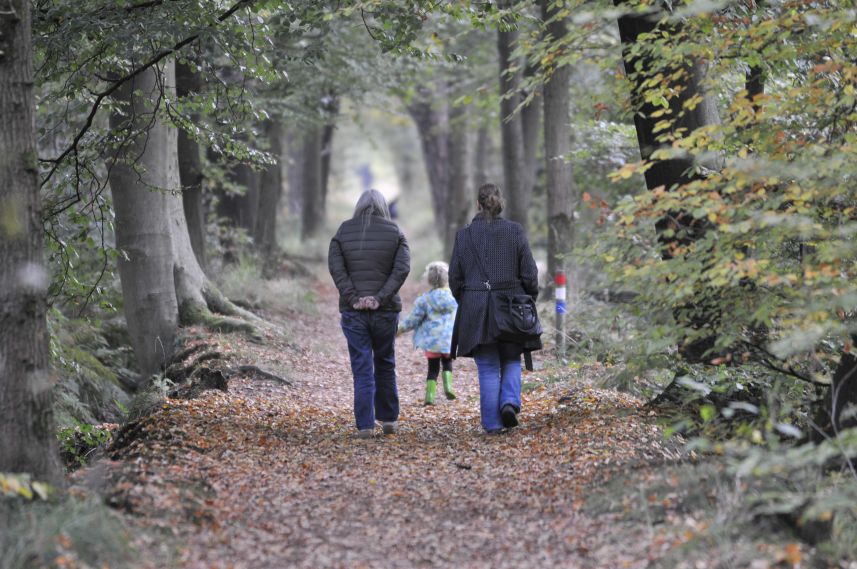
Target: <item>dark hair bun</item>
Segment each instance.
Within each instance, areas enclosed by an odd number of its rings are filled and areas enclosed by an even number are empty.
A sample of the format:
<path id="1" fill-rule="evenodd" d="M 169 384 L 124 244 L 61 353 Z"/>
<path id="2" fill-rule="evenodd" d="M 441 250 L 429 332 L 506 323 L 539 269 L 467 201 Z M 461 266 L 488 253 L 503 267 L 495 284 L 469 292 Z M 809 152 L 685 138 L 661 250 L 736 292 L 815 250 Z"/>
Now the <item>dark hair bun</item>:
<path id="1" fill-rule="evenodd" d="M 489 183 L 481 186 L 478 191 L 478 202 L 481 208 L 488 218 L 492 219 L 498 216 L 503 210 L 505 204 L 498 187 L 494 184 Z"/>

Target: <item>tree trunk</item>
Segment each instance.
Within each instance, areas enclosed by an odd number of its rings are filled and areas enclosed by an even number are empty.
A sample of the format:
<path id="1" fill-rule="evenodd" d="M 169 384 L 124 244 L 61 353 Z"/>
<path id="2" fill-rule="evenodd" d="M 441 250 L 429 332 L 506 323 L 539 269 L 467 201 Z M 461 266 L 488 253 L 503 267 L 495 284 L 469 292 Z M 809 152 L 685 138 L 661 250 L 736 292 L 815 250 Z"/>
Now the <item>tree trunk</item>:
<path id="1" fill-rule="evenodd" d="M 507 204 L 505 217 L 520 223 L 526 228 L 528 208 L 525 192 L 525 173 L 522 120 L 515 112 L 520 100 L 519 96 L 520 86 L 520 73 L 517 69 L 518 62 L 513 59 L 512 51 L 519 34 L 517 30 L 502 31 L 498 29 L 498 51 L 500 67 L 499 82 L 501 99 L 500 109 L 503 167 L 505 183 L 504 193 Z"/>
<path id="2" fill-rule="evenodd" d="M 857 404 L 857 358 L 852 352 L 843 352 L 839 363 L 834 373 L 831 384 L 824 400 L 824 407 L 816 414 L 815 421 L 822 433 L 814 433 L 814 439 L 820 442 L 823 438 L 823 435 L 834 436 L 843 430 L 857 426 L 857 417 L 852 415 L 846 419 L 842 417 L 843 412 L 850 406 Z M 850 335 L 851 345 L 857 345 L 857 335 Z"/>
<path id="3" fill-rule="evenodd" d="M 475 195 L 468 195 L 467 189 L 469 172 L 468 163 L 468 124 L 466 106 L 454 106 L 450 109 L 449 124 L 448 153 L 449 155 L 447 208 L 444 241 L 444 258 L 449 259 L 452 253 L 456 232 L 468 222 L 471 209 L 470 204 L 475 201 Z"/>
<path id="4" fill-rule="evenodd" d="M 643 70 L 653 67 L 646 57 L 634 58 L 629 55 L 629 51 L 641 34 L 650 34 L 658 25 L 658 21 L 649 14 L 642 15 L 626 15 L 619 18 L 618 25 L 624 53 L 623 61 L 626 73 L 633 84 L 632 92 L 634 112 L 634 120 L 641 156 L 646 161 L 661 144 L 656 139 L 661 133 L 655 133 L 655 125 L 662 118 L 651 115 L 660 108 L 644 100 L 646 76 L 636 71 L 634 66 L 641 65 Z M 682 118 L 676 122 L 672 130 L 684 128 L 688 134 L 700 127 L 719 123 L 719 117 L 713 99 L 705 94 L 701 86 L 704 75 L 704 66 L 698 63 L 689 65 L 685 70 L 687 78 L 682 85 L 683 91 L 668 102 L 673 116 L 678 116 L 684 110 Z M 668 160 L 660 160 L 645 172 L 647 187 L 651 190 L 660 186 L 668 187 L 689 182 L 694 176 L 688 172 L 693 165 L 692 157 L 682 157 Z M 689 111 L 683 108 L 684 102 L 698 95 L 702 96 L 702 102 Z M 614 0 L 617 6 L 623 5 L 625 0 Z"/>
<path id="5" fill-rule="evenodd" d="M 324 221 L 321 153 L 322 149 L 322 128 L 313 126 L 306 130 L 303 137 L 302 200 L 302 241 L 315 237 L 318 233 Z"/>
<path id="6" fill-rule="evenodd" d="M 642 159 L 649 159 L 654 151 L 662 145 L 656 140 L 660 133 L 655 133 L 655 125 L 661 118 L 651 115 L 660 108 L 645 100 L 647 70 L 654 66 L 647 56 L 631 57 L 630 51 L 640 35 L 652 33 L 659 25 L 658 19 L 649 14 L 620 16 L 618 23 L 623 50 L 623 60 L 626 73 L 632 84 L 632 106 L 635 110 L 634 121 Z M 690 63 L 682 70 L 684 74 L 681 93 L 668 101 L 673 118 L 682 115 L 671 130 L 684 129 L 685 135 L 701 127 L 720 123 L 714 101 L 702 89 L 704 66 L 699 63 Z M 678 240 L 687 243 L 700 238 L 706 230 L 706 221 L 696 221 L 681 212 L 677 212 L 657 222 L 656 227 L 662 247 L 662 256 L 666 259 L 671 258 L 671 245 Z M 690 182 L 695 176 L 692 170 L 693 160 L 689 156 L 656 161 L 644 174 L 649 191 L 661 186 L 668 188 Z M 701 290 L 695 304 L 676 310 L 675 317 L 681 326 L 696 329 L 711 327 L 720 318 L 715 299 L 707 299 Z M 714 346 L 715 337 L 709 336 L 681 346 L 681 354 L 688 362 L 704 362 L 706 353 Z M 697 95 L 703 99 L 693 110 L 683 109 L 684 102 Z M 672 229 L 674 233 L 672 237 L 667 238 L 662 235 L 665 229 Z M 624 0 L 613 0 L 617 7 L 625 4 Z M 714 169 L 719 164 L 711 164 Z"/>
<path id="7" fill-rule="evenodd" d="M 259 196 L 260 174 L 251 164 L 237 163 L 230 168 L 227 175 L 230 181 L 240 189 L 242 193 L 230 193 L 222 190 L 217 212 L 220 216 L 226 218 L 233 227 L 245 229 L 251 235 L 253 234 L 258 210 Z"/>
<path id="8" fill-rule="evenodd" d="M 286 149 L 284 156 L 287 162 L 286 167 L 286 181 L 288 202 L 287 202 L 289 214 L 296 218 L 303 210 L 303 194 L 302 189 L 303 185 L 302 181 L 303 173 L 303 146 L 302 133 L 298 133 L 294 127 L 286 129 L 285 141 Z"/>
<path id="9" fill-rule="evenodd" d="M 489 131 L 487 125 L 482 125 L 477 129 L 474 153 L 474 191 L 490 180 L 488 164 L 488 158 L 492 151 Z"/>
<path id="10" fill-rule="evenodd" d="M 326 213 L 331 163 L 333 152 L 333 148 L 332 144 L 336 126 L 336 121 L 339 110 L 339 100 L 335 95 L 331 94 L 324 99 L 322 106 L 327 120 L 322 128 L 321 139 L 321 210 L 323 215 Z"/>
<path id="11" fill-rule="evenodd" d="M 254 238 L 256 246 L 265 260 L 269 259 L 275 252 L 277 247 L 276 234 L 276 221 L 279 202 L 282 192 L 281 164 L 282 160 L 282 147 L 281 143 L 282 131 L 281 125 L 275 121 L 270 121 L 264 126 L 269 144 L 268 151 L 276 158 L 276 163 L 268 165 L 262 173 L 260 183 L 258 213 L 256 221 Z"/>
<path id="12" fill-rule="evenodd" d="M 201 267 L 205 268 L 205 212 L 202 191 L 203 171 L 199 145 L 183 128 L 178 131 L 178 147 L 179 173 L 182 189 L 182 201 L 193 251 Z M 186 63 L 176 63 L 176 91 L 179 98 L 190 96 L 201 91 L 202 87 L 201 77 Z M 188 119 L 196 123 L 199 119 L 199 113 L 192 113 Z"/>
<path id="13" fill-rule="evenodd" d="M 327 123 L 322 127 L 321 134 L 320 169 L 321 169 L 321 212 L 326 213 L 327 204 L 332 155 L 333 151 L 332 143 L 335 130 L 335 123 Z"/>
<path id="14" fill-rule="evenodd" d="M 36 479 L 59 484 L 61 480 L 53 420 L 51 382 L 48 366 L 48 337 L 46 320 L 48 275 L 43 258 L 43 232 L 37 162 L 32 41 L 30 3 L 25 0 L 11 0 L 0 15 L 0 118 L 0 157 L 0 260 L 0 472 L 30 473 Z"/>
<path id="15" fill-rule="evenodd" d="M 754 111 L 758 112 L 760 105 L 755 101 L 755 97 L 764 93 L 764 85 L 765 81 L 763 69 L 757 66 L 751 66 L 746 75 L 745 82 L 745 88 L 747 92 L 747 99 L 752 102 Z"/>
<path id="16" fill-rule="evenodd" d="M 446 233 L 449 225 L 448 212 L 451 206 L 449 202 L 450 183 L 449 112 L 445 93 L 440 97 L 433 93 L 427 87 L 420 87 L 418 98 L 409 105 L 408 110 L 418 130 L 423 158 L 430 187 L 435 223 L 441 243 L 446 247 Z"/>
<path id="17" fill-rule="evenodd" d="M 533 192 L 537 181 L 539 137 L 541 125 L 542 105 L 540 100 L 542 95 L 537 91 L 533 99 L 520 110 L 520 118 L 522 127 L 523 157 L 524 170 L 522 180 L 521 200 L 526 212 L 531 206 Z M 525 72 L 525 76 L 533 76 L 537 71 L 535 67 L 528 66 Z"/>
<path id="18" fill-rule="evenodd" d="M 544 142 L 546 181 L 548 236 L 547 247 L 547 269 L 549 278 L 553 279 L 557 272 L 566 270 L 565 255 L 572 247 L 573 211 L 573 184 L 571 164 L 566 160 L 570 149 L 571 134 L 569 123 L 569 96 L 570 66 L 564 65 L 551 70 L 543 86 Z M 541 0 L 542 20 L 551 22 L 547 26 L 547 33 L 554 41 L 558 41 L 568 33 L 567 18 L 555 18 L 557 8 L 552 0 Z"/>
<path id="19" fill-rule="evenodd" d="M 159 118 L 161 99 L 175 89 L 174 63 L 167 63 L 162 71 L 155 68 L 145 71 L 119 89 L 115 97 L 121 108 L 111 116 L 111 128 L 116 132 L 130 132 L 130 142 L 114 159 L 109 178 L 114 204 L 117 248 L 123 252 L 118 264 L 128 329 L 140 370 L 146 378 L 164 367 L 172 355 L 178 324 L 205 324 L 221 330 L 242 329 L 252 332 L 256 329 L 250 324 L 212 316 L 209 307 L 225 314 L 255 317 L 231 304 L 207 280 L 193 252 L 181 198 L 176 129 Z"/>

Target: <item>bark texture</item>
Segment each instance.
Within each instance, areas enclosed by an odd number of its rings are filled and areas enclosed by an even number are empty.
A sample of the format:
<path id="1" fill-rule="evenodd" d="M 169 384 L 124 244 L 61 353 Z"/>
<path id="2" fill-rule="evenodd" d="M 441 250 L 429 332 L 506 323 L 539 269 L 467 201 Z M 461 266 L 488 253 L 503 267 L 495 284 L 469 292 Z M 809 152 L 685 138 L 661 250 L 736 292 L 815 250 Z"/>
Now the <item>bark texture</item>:
<path id="1" fill-rule="evenodd" d="M 500 109 L 503 167 L 505 186 L 503 190 L 507 205 L 504 216 L 527 227 L 528 204 L 525 193 L 525 169 L 523 129 L 520 115 L 514 113 L 520 101 L 520 71 L 516 69 L 518 63 L 512 55 L 515 43 L 518 37 L 518 31 L 514 29 L 509 31 L 498 30 L 497 43 L 500 67 L 499 82 L 501 98 Z"/>
<path id="2" fill-rule="evenodd" d="M 321 155 L 322 151 L 322 127 L 313 126 L 306 129 L 303 136 L 302 163 L 302 174 L 301 178 L 302 190 L 302 240 L 306 240 L 317 236 L 324 222 L 324 204 Z"/>
<path id="3" fill-rule="evenodd" d="M 284 139 L 285 148 L 284 157 L 286 161 L 285 173 L 287 190 L 287 205 L 290 216 L 294 216 L 297 220 L 303 209 L 302 175 L 303 177 L 303 142 L 301 136 L 294 127 L 286 128 Z"/>
<path id="4" fill-rule="evenodd" d="M 217 210 L 219 215 L 227 220 L 233 227 L 245 229 L 252 236 L 258 211 L 259 197 L 260 173 L 247 163 L 238 163 L 231 167 L 228 174 L 230 181 L 242 192 L 222 192 Z"/>
<path id="5" fill-rule="evenodd" d="M 0 155 L 0 293 L 0 471 L 32 474 L 37 480 L 59 483 L 61 479 L 53 421 L 51 389 L 52 385 L 48 369 L 48 337 L 46 319 L 48 275 L 43 261 L 43 233 L 36 150 L 30 3 L 25 0 L 12 0 L 0 15 Z"/>
<path id="6" fill-rule="evenodd" d="M 468 135 L 468 118 L 465 106 L 454 106 L 450 111 L 448 146 L 449 158 L 448 188 L 446 200 L 447 205 L 445 231 L 443 238 L 444 248 L 444 258 L 451 258 L 456 232 L 467 224 L 470 219 L 471 208 L 470 203 L 475 201 L 475 193 L 467 191 L 469 174 Z"/>
<path id="7" fill-rule="evenodd" d="M 205 212 L 202 192 L 203 172 L 200 145 L 182 128 L 178 133 L 178 144 L 179 172 L 182 189 L 182 200 L 192 248 L 201 267 L 205 268 Z M 201 91 L 202 87 L 201 77 L 186 63 L 178 62 L 176 66 L 176 90 L 179 98 L 190 96 Z M 199 118 L 198 113 L 193 113 L 188 118 L 195 123 Z"/>
<path id="8" fill-rule="evenodd" d="M 857 404 L 857 357 L 849 352 L 843 352 L 839 363 L 834 373 L 830 387 L 824 401 L 824 407 L 816 418 L 816 422 L 825 434 L 833 436 L 845 429 L 857 426 L 857 417 L 851 415 L 843 419 L 843 412 L 851 406 Z M 851 343 L 857 342 L 857 335 L 851 335 Z M 817 432 L 814 436 L 820 441 L 823 437 Z"/>
<path id="9" fill-rule="evenodd" d="M 490 180 L 488 164 L 489 158 L 493 151 L 489 131 L 487 125 L 482 125 L 477 129 L 474 150 L 474 169 L 473 174 L 474 190 L 478 188 Z"/>
<path id="10" fill-rule="evenodd" d="M 277 247 L 276 232 L 276 225 L 277 213 L 282 192 L 281 164 L 282 160 L 282 129 L 279 123 L 275 121 L 270 121 L 265 124 L 265 131 L 269 145 L 267 150 L 276 158 L 276 163 L 268 165 L 262 173 L 260 180 L 258 213 L 255 227 L 254 240 L 257 247 L 264 259 L 270 258 L 275 252 Z"/>
<path id="11" fill-rule="evenodd" d="M 173 352 L 178 323 L 204 323 L 223 330 L 240 328 L 240 324 L 211 316 L 209 307 L 223 314 L 251 315 L 231 305 L 207 280 L 193 252 L 181 198 L 176 129 L 160 119 L 158 111 L 163 97 L 162 88 L 169 93 L 175 89 L 174 63 L 167 63 L 163 69 L 150 69 L 137 76 L 117 92 L 116 99 L 128 114 L 113 113 L 110 126 L 117 132 L 130 132 L 131 140 L 110 170 L 110 182 L 116 218 L 116 245 L 123 252 L 118 265 L 129 332 L 141 372 L 147 377 L 165 366 Z"/>
<path id="12" fill-rule="evenodd" d="M 537 89 L 529 103 L 523 106 L 520 111 L 520 118 L 522 130 L 522 141 L 524 170 L 520 195 L 520 200 L 524 206 L 525 210 L 529 211 L 532 202 L 532 198 L 537 179 L 539 163 L 538 159 L 539 139 L 541 128 L 543 110 L 541 89 Z M 537 72 L 536 67 L 528 66 L 524 73 L 525 77 L 534 76 Z M 522 93 L 522 98 L 528 94 Z"/>
<path id="13" fill-rule="evenodd" d="M 545 173 L 546 183 L 548 236 L 547 247 L 547 268 L 549 277 L 553 278 L 557 271 L 566 271 L 564 255 L 572 249 L 573 209 L 574 192 L 571 165 L 566 158 L 570 150 L 571 133 L 569 123 L 569 93 L 570 67 L 562 66 L 551 70 L 543 89 Z M 555 42 L 568 33 L 566 18 L 553 19 L 557 8 L 552 0 L 541 0 L 542 19 L 550 22 L 547 27 L 547 33 Z"/>
<path id="14" fill-rule="evenodd" d="M 339 100 L 333 93 L 323 99 L 322 108 L 327 119 L 322 128 L 321 136 L 321 210 L 323 215 L 326 214 L 326 210 L 333 151 L 333 142 L 336 126 L 336 121 L 339 111 Z"/>
<path id="15" fill-rule="evenodd" d="M 655 133 L 655 125 L 662 118 L 651 116 L 659 108 L 643 99 L 646 88 L 643 83 L 647 77 L 635 71 L 635 66 L 639 64 L 642 69 L 652 68 L 651 64 L 646 57 L 636 58 L 630 56 L 628 50 L 641 34 L 650 34 L 658 25 L 658 21 L 649 14 L 644 15 L 628 15 L 620 17 L 618 22 L 620 37 L 625 53 L 623 60 L 625 70 L 633 86 L 634 121 L 642 159 L 648 159 L 656 149 L 662 145 L 656 138 L 663 133 Z M 684 68 L 684 79 L 679 86 L 681 92 L 670 100 L 671 117 L 680 117 L 675 123 L 672 130 L 683 128 L 689 133 L 700 127 L 720 123 L 714 100 L 705 94 L 701 84 L 706 70 L 702 64 L 690 64 Z M 689 171 L 693 164 L 692 157 L 684 157 L 658 161 L 645 174 L 647 186 L 650 190 L 660 186 L 668 187 L 689 182 L 693 176 Z M 691 110 L 683 109 L 684 102 L 698 95 L 702 96 L 702 102 Z M 622 0 L 616 0 L 615 5 L 620 6 L 626 2 Z"/>
<path id="16" fill-rule="evenodd" d="M 423 85 L 418 91 L 418 96 L 408 105 L 409 112 L 417 128 L 432 199 L 432 205 L 437 233 L 444 247 L 444 255 L 448 258 L 451 253 L 455 230 L 461 227 L 458 220 L 469 211 L 466 193 L 467 174 L 466 157 L 467 151 L 466 120 L 462 110 L 452 109 L 447 100 L 446 87 L 438 93 Z"/>

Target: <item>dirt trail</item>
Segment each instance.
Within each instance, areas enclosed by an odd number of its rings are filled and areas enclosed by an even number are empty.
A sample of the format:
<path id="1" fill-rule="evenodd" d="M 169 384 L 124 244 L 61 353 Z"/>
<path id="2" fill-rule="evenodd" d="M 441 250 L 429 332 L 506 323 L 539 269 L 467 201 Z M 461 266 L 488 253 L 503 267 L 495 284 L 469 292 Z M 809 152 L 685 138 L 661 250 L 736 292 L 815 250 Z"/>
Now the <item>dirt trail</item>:
<path id="1" fill-rule="evenodd" d="M 266 567 L 644 567 L 655 553 L 647 527 L 631 528 L 619 543 L 606 539 L 617 516 L 589 517 L 580 510 L 593 482 L 611 473 L 660 456 L 659 431 L 641 416 L 638 401 L 618 393 L 565 383 L 549 383 L 543 371 L 526 375 L 521 427 L 503 436 L 484 436 L 479 425 L 477 380 L 471 359 L 457 361 L 454 384 L 460 399 L 451 403 L 440 397 L 437 407 L 423 408 L 424 360 L 411 346 L 410 334 L 399 339 L 397 349 L 401 410 L 400 435 L 365 441 L 354 438 L 351 378 L 332 287 L 319 284 L 317 313 L 266 315 L 288 331 L 287 337 L 271 336 L 263 347 L 234 336 L 217 336 L 222 349 L 292 380 L 292 387 L 252 379 L 232 379 L 227 393 L 211 390 L 195 401 L 171 401 L 149 421 L 148 435 L 125 450 L 115 466 L 114 501 L 130 510 L 142 525 L 169 531 L 180 545 L 175 566 L 255 568 Z M 405 290 L 406 308 L 411 306 L 416 290 Z"/>

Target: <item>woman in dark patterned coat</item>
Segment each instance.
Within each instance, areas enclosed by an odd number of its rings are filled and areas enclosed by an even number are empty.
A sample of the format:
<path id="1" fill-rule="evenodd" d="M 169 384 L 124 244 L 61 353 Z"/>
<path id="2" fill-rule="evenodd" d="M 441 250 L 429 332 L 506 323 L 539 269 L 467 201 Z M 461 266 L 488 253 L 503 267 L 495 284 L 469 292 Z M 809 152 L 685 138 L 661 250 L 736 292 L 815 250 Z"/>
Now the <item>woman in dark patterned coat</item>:
<path id="1" fill-rule="evenodd" d="M 521 356 L 523 352 L 542 348 L 539 341 L 523 344 L 516 344 L 496 341 L 489 325 L 489 297 L 492 293 L 485 283 L 486 277 L 494 291 L 501 290 L 517 294 L 528 294 L 535 299 L 538 293 L 538 271 L 524 231 L 520 224 L 498 217 L 504 207 L 498 186 L 487 183 L 479 188 L 477 202 L 478 213 L 467 227 L 457 232 L 450 263 L 449 282 L 452 293 L 459 305 L 453 342 L 454 356 L 474 357 L 477 366 L 480 388 L 480 405 L 482 425 L 486 432 L 495 433 L 518 424 L 517 416 L 521 407 Z"/>

